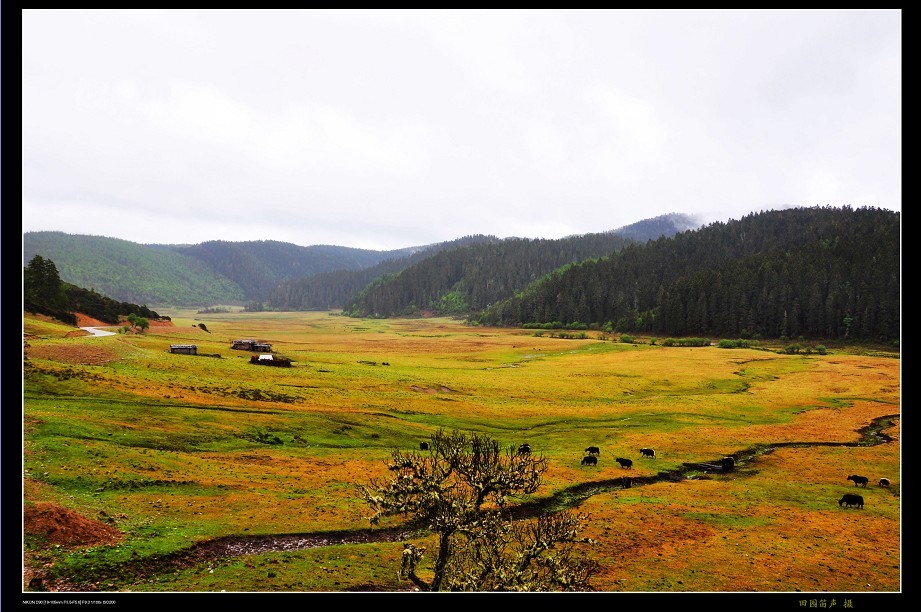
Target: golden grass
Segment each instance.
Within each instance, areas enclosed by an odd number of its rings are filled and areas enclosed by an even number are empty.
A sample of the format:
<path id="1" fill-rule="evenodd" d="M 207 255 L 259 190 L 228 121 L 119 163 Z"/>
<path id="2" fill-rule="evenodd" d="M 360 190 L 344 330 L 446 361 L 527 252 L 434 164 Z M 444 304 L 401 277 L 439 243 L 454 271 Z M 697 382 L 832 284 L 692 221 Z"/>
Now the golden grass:
<path id="1" fill-rule="evenodd" d="M 667 347 L 539 337 L 522 330 L 470 327 L 449 319 L 359 320 L 322 313 L 165 313 L 176 326 L 150 328 L 145 334 L 75 339 L 51 334 L 30 338 L 25 375 L 24 423 L 27 482 L 25 500 L 52 501 L 94 516 L 100 509 L 129 516 L 120 525 L 135 546 L 174 549 L 208 537 L 368 527 L 353 485 L 387 475 L 383 462 L 392 447 L 412 449 L 439 427 L 485 432 L 511 447 L 525 441 L 551 461 L 539 498 L 576 485 L 632 475 L 649 476 L 757 446 L 782 442 L 857 442 L 857 430 L 880 416 L 900 413 L 900 360 L 835 351 L 827 356 L 781 355 L 765 350 Z M 611 591 L 899 590 L 900 435 L 894 427 L 892 443 L 869 447 L 820 446 L 775 449 L 732 475 L 598 493 L 581 504 L 596 517 L 589 526 L 603 570 L 595 587 Z M 248 352 L 229 349 L 237 337 L 269 341 L 276 352 L 295 360 L 292 369 L 250 365 Z M 837 499 L 853 485 L 845 477 L 863 470 L 871 479 L 864 510 L 838 508 Z M 584 447 L 601 446 L 599 467 L 580 466 Z M 197 343 L 200 356 L 169 354 L 170 343 Z M 633 470 L 622 470 L 613 460 L 620 456 L 634 459 Z M 889 491 L 874 486 L 881 475 L 893 479 Z M 641 447 L 656 448 L 657 459 L 640 458 Z M 38 330 L 44 323 L 27 320 L 26 327 Z"/>

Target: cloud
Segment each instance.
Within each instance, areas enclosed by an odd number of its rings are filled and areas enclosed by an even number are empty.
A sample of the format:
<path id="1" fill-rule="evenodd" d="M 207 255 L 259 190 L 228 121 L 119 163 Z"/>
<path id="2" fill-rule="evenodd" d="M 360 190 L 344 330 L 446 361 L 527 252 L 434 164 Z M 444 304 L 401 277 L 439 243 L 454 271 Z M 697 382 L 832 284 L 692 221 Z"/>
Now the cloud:
<path id="1" fill-rule="evenodd" d="M 443 10 L 137 11 L 23 10 L 22 131 L 23 229 L 110 235 L 140 242 L 193 242 L 250 235 L 299 243 L 394 248 L 441 241 L 472 233 L 548 237 L 611 229 L 659 214 L 718 210 L 730 217 L 785 204 L 869 204 L 895 209 L 901 206 L 901 12 L 892 10 L 845 11 Z"/>

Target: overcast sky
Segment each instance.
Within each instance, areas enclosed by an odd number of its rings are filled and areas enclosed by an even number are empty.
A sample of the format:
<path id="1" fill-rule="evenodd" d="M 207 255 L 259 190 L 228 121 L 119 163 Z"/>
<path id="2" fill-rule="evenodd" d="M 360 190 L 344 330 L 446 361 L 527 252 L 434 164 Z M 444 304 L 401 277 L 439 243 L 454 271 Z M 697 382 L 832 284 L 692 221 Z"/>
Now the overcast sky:
<path id="1" fill-rule="evenodd" d="M 747 212 L 798 206 L 874 206 L 901 211 L 902 16 L 899 10 L 830 11 L 578 10 L 512 11 L 22 10 L 22 198 L 24 231 L 50 230 L 115 237 L 141 243 L 267 240 L 386 249 L 435 243 L 471 234 L 553 238 L 612 229 L 672 211 L 701 215 L 708 221 L 742 217 Z"/>

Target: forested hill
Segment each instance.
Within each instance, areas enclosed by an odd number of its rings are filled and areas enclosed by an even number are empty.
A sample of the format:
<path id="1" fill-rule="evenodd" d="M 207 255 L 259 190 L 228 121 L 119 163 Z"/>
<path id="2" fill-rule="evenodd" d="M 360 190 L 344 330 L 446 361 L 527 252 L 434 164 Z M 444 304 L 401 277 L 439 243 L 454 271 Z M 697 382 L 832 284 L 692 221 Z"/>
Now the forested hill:
<path id="1" fill-rule="evenodd" d="M 233 281 L 247 297 L 253 300 L 261 300 L 276 286 L 289 280 L 337 270 L 357 270 L 376 265 L 385 257 L 397 257 L 408 254 L 412 249 L 386 252 L 324 245 L 304 246 L 274 241 L 251 241 L 243 242 L 209 241 L 194 246 L 172 247 L 180 253 L 191 256 L 203 262 L 213 271 Z"/>
<path id="2" fill-rule="evenodd" d="M 413 248 L 390 251 L 375 251 L 333 246 L 306 247 L 273 241 L 256 241 L 237 243 L 217 241 L 194 245 L 145 245 L 108 237 L 68 234 L 61 232 L 28 232 L 23 234 L 23 266 L 36 255 L 55 261 L 62 280 L 81 287 L 88 287 L 115 299 L 133 303 L 182 306 L 199 306 L 215 304 L 236 304 L 265 299 L 265 294 L 277 283 L 304 275 L 346 268 L 355 269 L 411 253 Z"/>
<path id="3" fill-rule="evenodd" d="M 646 332 L 664 335 L 798 337 L 886 340 L 900 337 L 900 213 L 881 209 L 816 207 L 764 212 L 637 245 L 632 245 L 609 257 L 588 261 L 557 271 L 513 297 L 484 310 L 475 320 L 487 325 L 514 325 L 552 322 L 609 325 L 620 332 Z"/>
<path id="4" fill-rule="evenodd" d="M 277 286 L 268 295 L 266 305 L 271 310 L 324 310 L 343 307 L 347 301 L 378 277 L 399 272 L 439 252 L 477 244 L 495 243 L 500 240 L 494 236 L 474 235 L 421 248 L 404 257 L 395 257 L 381 262 L 374 266 L 359 270 L 339 270 L 321 273 L 308 277 L 288 281 Z"/>
<path id="5" fill-rule="evenodd" d="M 609 232 L 551 240 L 513 238 L 438 253 L 398 273 L 378 278 L 345 306 L 344 312 L 352 316 L 366 316 L 385 317 L 417 314 L 428 311 L 437 314 L 464 314 L 480 310 L 497 301 L 510 297 L 533 281 L 565 264 L 612 253 L 632 241 Z"/>
<path id="6" fill-rule="evenodd" d="M 139 304 L 178 305 L 194 306 L 221 303 L 237 303 L 246 299 L 245 293 L 235 283 L 211 269 L 205 262 L 168 248 L 157 248 L 119 239 L 97 236 L 67 234 L 62 232 L 28 232 L 23 235 L 23 266 L 37 255 L 55 262 L 61 279 L 76 286 L 92 289 L 116 300 Z"/>
<path id="7" fill-rule="evenodd" d="M 91 290 L 79 287 L 61 280 L 55 262 L 36 255 L 23 270 L 23 310 L 28 312 L 48 315 L 60 321 L 76 326 L 78 322 L 75 313 L 81 313 L 114 325 L 119 323 L 121 317 L 134 315 L 148 319 L 161 319 L 159 315 L 145 306 L 114 300 Z"/>

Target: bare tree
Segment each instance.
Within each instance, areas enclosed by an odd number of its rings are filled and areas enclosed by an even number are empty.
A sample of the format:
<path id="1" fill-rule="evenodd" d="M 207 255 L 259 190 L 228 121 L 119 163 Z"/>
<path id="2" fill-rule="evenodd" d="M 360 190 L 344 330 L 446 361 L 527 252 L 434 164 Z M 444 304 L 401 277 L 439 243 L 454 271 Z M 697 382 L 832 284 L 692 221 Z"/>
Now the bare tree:
<path id="1" fill-rule="evenodd" d="M 503 450 L 497 441 L 484 435 L 438 430 L 431 438 L 428 452 L 392 450 L 388 468 L 395 473 L 393 479 L 372 479 L 368 485 L 357 485 L 362 498 L 375 512 L 369 519 L 373 526 L 384 516 L 403 515 L 433 531 L 438 536 L 434 562 L 430 569 L 421 566 L 426 548 L 405 542 L 401 565 L 401 577 L 410 580 L 422 590 L 508 591 L 589 590 L 588 580 L 598 569 L 596 562 L 585 558 L 580 544 L 592 545 L 592 540 L 577 537 L 588 516 L 571 512 L 543 514 L 534 519 L 513 521 L 509 511 L 509 498 L 536 492 L 548 463 L 545 458 L 517 452 L 513 446 Z"/>

